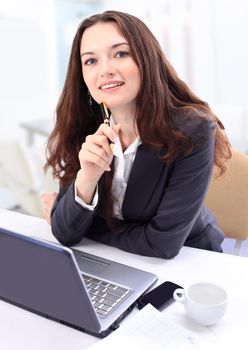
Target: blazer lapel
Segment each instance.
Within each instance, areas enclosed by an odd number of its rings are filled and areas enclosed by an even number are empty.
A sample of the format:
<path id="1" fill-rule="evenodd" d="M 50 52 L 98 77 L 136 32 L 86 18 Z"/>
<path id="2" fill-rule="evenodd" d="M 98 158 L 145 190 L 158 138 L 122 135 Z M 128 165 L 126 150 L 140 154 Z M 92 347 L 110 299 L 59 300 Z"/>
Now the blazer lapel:
<path id="1" fill-rule="evenodd" d="M 148 149 L 142 144 L 138 148 L 137 152 L 130 175 L 123 203 L 122 209 L 123 217 L 132 220 L 136 220 L 142 213 L 148 204 L 152 194 L 156 186 L 158 180 L 164 168 L 165 164 L 159 157 L 159 152 L 154 150 Z"/>

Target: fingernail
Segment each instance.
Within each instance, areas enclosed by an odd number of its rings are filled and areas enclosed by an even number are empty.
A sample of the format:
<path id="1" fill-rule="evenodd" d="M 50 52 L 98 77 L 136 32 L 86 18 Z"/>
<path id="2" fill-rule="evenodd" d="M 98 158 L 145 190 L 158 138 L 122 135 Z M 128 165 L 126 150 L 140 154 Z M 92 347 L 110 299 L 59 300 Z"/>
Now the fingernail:
<path id="1" fill-rule="evenodd" d="M 114 144 L 112 143 L 111 142 L 110 147 L 113 154 L 114 152 Z"/>

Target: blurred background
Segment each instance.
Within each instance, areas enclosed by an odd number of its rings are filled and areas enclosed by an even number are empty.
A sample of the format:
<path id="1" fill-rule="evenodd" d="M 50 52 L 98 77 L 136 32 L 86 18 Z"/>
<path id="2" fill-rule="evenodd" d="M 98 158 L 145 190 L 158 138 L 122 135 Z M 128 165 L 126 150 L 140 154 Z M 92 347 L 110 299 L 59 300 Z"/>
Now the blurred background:
<path id="1" fill-rule="evenodd" d="M 0 147 L 0 208 L 15 209 L 31 215 L 42 216 L 42 208 L 39 194 L 44 191 L 56 191 L 58 186 L 49 173 L 45 175 L 43 169 L 45 158 L 45 146 L 47 137 L 53 126 L 55 108 L 63 86 L 72 40 L 79 22 L 87 16 L 109 9 L 125 11 L 137 16 L 147 24 L 159 41 L 166 55 L 181 77 L 203 100 L 207 101 L 222 121 L 233 146 L 244 152 L 248 152 L 248 100 L 247 96 L 248 68 L 248 43 L 247 39 L 248 27 L 248 1 L 241 0 L 100 0 L 0 0 Z"/>

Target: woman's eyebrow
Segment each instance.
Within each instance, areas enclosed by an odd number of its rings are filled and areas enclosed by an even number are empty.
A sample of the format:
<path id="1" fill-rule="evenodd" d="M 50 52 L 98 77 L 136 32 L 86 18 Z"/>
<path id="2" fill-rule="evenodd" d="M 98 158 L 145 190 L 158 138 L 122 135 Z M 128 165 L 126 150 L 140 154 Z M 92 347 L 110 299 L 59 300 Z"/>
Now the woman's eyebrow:
<path id="1" fill-rule="evenodd" d="M 122 43 L 117 43 L 112 45 L 111 48 L 112 49 L 114 49 L 120 46 L 125 45 L 129 46 L 130 45 L 126 42 L 120 42 Z M 83 57 L 85 55 L 94 55 L 94 52 L 92 51 L 89 51 L 81 53 L 81 57 Z"/>
<path id="2" fill-rule="evenodd" d="M 114 49 L 122 45 L 127 45 L 128 46 L 130 45 L 126 42 L 120 42 L 122 43 L 118 43 L 111 46 L 113 47 L 110 48 Z"/>
<path id="3" fill-rule="evenodd" d="M 85 55 L 94 55 L 94 52 L 92 52 L 88 51 L 90 52 L 85 52 L 81 53 L 81 57 L 83 57 Z"/>

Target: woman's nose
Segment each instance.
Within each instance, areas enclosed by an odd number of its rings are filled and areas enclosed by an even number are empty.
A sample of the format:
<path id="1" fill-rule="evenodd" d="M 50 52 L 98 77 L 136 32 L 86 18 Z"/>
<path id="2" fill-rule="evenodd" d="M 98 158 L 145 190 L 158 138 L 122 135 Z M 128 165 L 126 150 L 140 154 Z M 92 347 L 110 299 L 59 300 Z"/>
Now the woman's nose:
<path id="1" fill-rule="evenodd" d="M 110 76 L 114 75 L 115 71 L 114 65 L 112 64 L 111 60 L 107 60 L 107 59 L 103 61 L 102 60 L 101 67 L 100 74 L 102 77 L 106 76 Z"/>

